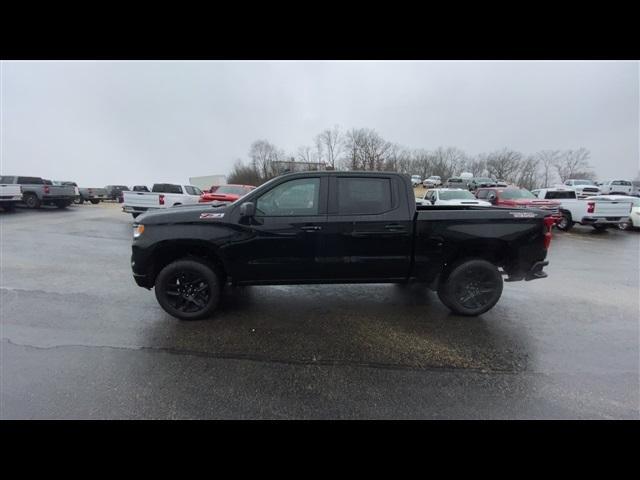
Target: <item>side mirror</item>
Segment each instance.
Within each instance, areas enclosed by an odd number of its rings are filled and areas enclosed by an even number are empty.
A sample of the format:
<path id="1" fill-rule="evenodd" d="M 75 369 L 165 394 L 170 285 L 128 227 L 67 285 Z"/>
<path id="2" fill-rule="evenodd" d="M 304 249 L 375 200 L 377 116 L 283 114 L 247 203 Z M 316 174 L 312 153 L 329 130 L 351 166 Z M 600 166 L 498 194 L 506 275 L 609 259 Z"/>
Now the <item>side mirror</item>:
<path id="1" fill-rule="evenodd" d="M 496 203 L 497 198 L 495 194 L 490 194 L 487 199 L 491 203 Z"/>
<path id="2" fill-rule="evenodd" d="M 255 204 L 252 202 L 244 202 L 240 207 L 240 213 L 241 217 L 253 217 L 255 214 Z"/>

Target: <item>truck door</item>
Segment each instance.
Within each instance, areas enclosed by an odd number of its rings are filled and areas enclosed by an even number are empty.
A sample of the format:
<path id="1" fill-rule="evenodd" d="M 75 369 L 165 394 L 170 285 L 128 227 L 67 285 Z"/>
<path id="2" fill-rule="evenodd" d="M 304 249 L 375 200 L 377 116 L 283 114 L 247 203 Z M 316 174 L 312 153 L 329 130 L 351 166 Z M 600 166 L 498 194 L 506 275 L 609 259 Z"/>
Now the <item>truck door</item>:
<path id="1" fill-rule="evenodd" d="M 398 176 L 364 176 L 336 174 L 330 178 L 327 227 L 323 231 L 324 242 L 322 255 L 320 259 L 325 268 L 321 272 L 324 277 L 338 280 L 359 279 L 385 280 L 403 279 L 407 277 L 410 267 L 412 244 L 413 210 L 407 204 L 405 187 Z"/>
<path id="2" fill-rule="evenodd" d="M 318 259 L 322 245 L 322 231 L 326 224 L 326 196 L 328 176 L 318 176 L 293 179 L 278 184 L 259 197 L 250 199 L 256 206 L 255 215 L 247 227 L 250 233 L 249 237 L 224 247 L 226 256 L 237 264 L 233 268 L 237 280 L 259 282 L 311 280 L 320 278 Z"/>

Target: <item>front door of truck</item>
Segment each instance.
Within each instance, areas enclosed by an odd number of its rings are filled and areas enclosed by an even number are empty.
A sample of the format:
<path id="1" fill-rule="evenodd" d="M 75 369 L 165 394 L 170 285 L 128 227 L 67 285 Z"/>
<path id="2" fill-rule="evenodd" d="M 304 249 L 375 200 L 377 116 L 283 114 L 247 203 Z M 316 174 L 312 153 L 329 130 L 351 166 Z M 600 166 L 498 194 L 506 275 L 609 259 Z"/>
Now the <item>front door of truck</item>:
<path id="1" fill-rule="evenodd" d="M 288 281 L 303 281 L 316 279 L 320 277 L 318 260 L 322 246 L 322 231 L 326 224 L 326 195 L 328 180 L 326 176 L 316 176 L 289 180 L 276 186 L 251 201 L 255 202 L 255 214 L 248 225 L 244 226 L 245 235 L 241 240 L 226 247 L 225 255 L 234 261 L 235 280 L 255 282 Z"/>
<path id="2" fill-rule="evenodd" d="M 359 176 L 352 174 L 341 175 L 337 174 L 330 178 L 327 227 L 323 230 L 324 244 L 320 260 L 324 267 L 320 273 L 326 278 L 341 280 L 354 279 L 389 280 L 407 278 L 410 267 L 412 244 L 412 211 L 407 204 L 405 188 L 397 176 Z"/>

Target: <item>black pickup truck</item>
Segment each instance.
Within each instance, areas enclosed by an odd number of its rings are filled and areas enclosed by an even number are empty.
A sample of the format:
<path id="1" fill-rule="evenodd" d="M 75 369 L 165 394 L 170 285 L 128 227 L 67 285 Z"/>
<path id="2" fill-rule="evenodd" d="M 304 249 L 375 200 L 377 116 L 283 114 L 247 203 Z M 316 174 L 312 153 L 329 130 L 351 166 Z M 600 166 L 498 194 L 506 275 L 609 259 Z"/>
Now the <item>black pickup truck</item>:
<path id="1" fill-rule="evenodd" d="M 217 305 L 223 285 L 259 285 L 321 283 L 397 283 L 420 282 L 437 293 L 442 302 L 453 312 L 463 315 L 479 315 L 494 307 L 501 295 L 504 281 L 529 280 L 547 277 L 543 269 L 551 238 L 552 217 L 543 210 L 490 207 L 417 205 L 409 177 L 395 173 L 330 171 L 287 174 L 271 180 L 233 203 L 220 207 L 206 205 L 182 206 L 140 216 L 134 224 L 131 266 L 136 284 L 149 289 L 154 287 L 157 301 L 169 314 L 183 320 L 204 318 L 211 315 Z"/>

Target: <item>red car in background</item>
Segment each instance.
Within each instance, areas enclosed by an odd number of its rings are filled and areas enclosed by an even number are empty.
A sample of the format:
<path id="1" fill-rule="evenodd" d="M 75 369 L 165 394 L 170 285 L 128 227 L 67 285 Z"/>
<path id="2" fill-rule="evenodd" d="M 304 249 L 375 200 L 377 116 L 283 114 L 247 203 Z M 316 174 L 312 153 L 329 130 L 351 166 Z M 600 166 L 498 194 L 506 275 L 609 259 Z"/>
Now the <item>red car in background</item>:
<path id="1" fill-rule="evenodd" d="M 533 194 L 526 189 L 510 187 L 511 188 L 480 188 L 476 190 L 476 198 L 488 201 L 495 206 L 515 208 L 536 208 L 550 211 L 553 218 L 555 219 L 556 223 L 562 219 L 560 208 L 560 201 L 539 199 Z"/>
<path id="2" fill-rule="evenodd" d="M 245 195 L 257 187 L 254 186 L 246 185 L 224 185 L 220 186 L 214 186 L 208 191 L 203 193 L 199 201 L 200 203 L 215 202 L 232 202 Z"/>

